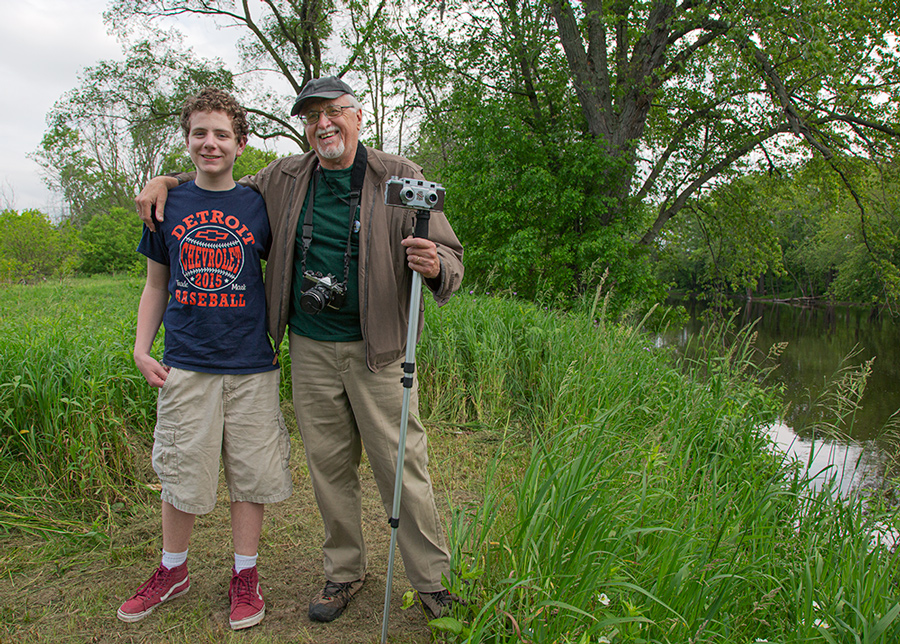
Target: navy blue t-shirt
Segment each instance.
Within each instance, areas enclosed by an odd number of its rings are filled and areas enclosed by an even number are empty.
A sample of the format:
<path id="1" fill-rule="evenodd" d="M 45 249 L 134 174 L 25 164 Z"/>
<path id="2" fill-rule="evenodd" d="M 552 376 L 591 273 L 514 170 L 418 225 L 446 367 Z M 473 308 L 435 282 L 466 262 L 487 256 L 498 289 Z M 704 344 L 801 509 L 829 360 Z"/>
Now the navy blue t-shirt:
<path id="1" fill-rule="evenodd" d="M 156 233 L 145 228 L 137 250 L 152 260 L 169 267 L 169 301 L 164 315 L 165 341 L 164 364 L 174 367 L 199 372 L 241 374 L 264 372 L 278 368 L 266 330 L 265 296 L 261 260 L 266 258 L 271 244 L 271 234 L 264 202 L 260 195 L 251 189 L 239 186 L 227 191 L 207 191 L 190 182 L 170 190 L 165 208 L 165 221 L 157 224 Z"/>

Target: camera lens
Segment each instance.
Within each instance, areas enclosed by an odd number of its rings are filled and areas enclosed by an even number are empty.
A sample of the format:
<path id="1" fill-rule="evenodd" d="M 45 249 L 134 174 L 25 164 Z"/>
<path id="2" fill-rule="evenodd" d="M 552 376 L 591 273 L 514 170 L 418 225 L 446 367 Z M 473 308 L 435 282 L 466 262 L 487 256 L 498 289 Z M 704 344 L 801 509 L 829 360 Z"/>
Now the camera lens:
<path id="1" fill-rule="evenodd" d="M 315 315 L 324 309 L 329 300 L 328 295 L 320 285 L 316 285 L 302 294 L 300 300 L 300 306 L 303 311 L 311 315 Z"/>
<path id="2" fill-rule="evenodd" d="M 427 202 L 431 205 L 437 204 L 438 199 L 438 194 L 434 191 L 428 191 L 425 198 Z"/>
<path id="3" fill-rule="evenodd" d="M 400 195 L 402 203 L 408 203 L 412 202 L 415 198 L 415 191 L 411 188 L 407 188 L 402 190 Z"/>

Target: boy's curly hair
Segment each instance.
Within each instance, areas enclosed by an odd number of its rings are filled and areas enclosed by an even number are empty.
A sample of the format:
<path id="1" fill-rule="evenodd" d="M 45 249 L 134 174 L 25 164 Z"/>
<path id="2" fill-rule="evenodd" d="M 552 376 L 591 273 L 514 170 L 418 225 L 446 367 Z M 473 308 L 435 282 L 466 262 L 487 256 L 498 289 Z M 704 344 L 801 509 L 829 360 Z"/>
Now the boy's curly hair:
<path id="1" fill-rule="evenodd" d="M 225 113 L 231 118 L 234 132 L 239 142 L 249 135 L 249 127 L 246 116 L 247 112 L 228 91 L 207 87 L 197 94 L 188 98 L 185 102 L 181 112 L 180 125 L 186 137 L 190 134 L 190 119 L 193 114 L 200 111 L 206 112 L 221 111 Z"/>

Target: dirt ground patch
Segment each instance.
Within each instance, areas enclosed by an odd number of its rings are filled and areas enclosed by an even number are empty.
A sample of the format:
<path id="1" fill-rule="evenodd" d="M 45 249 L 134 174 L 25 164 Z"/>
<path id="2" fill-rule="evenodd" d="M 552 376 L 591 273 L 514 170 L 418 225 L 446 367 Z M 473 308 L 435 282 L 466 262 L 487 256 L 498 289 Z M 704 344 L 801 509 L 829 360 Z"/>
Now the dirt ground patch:
<path id="1" fill-rule="evenodd" d="M 364 494 L 363 521 L 369 556 L 367 583 L 342 616 L 330 625 L 311 622 L 306 615 L 309 598 L 324 584 L 321 550 L 323 529 L 307 475 L 302 445 L 294 430 L 292 455 L 294 491 L 290 500 L 267 507 L 260 549 L 259 570 L 268 613 L 260 625 L 237 633 L 229 631 L 227 591 L 233 555 L 226 492 L 220 484 L 219 503 L 211 514 L 198 518 L 191 541 L 189 561 L 191 592 L 161 607 L 139 623 L 125 624 L 116 619 L 116 609 L 158 565 L 160 544 L 158 505 L 130 508 L 109 534 L 109 541 L 96 548 L 51 559 L 40 555 L 45 549 L 32 537 L 4 539 L 2 549 L 15 556 L 0 556 L 0 643 L 56 642 L 127 643 L 150 642 L 312 642 L 324 644 L 380 642 L 390 530 L 368 463 L 361 468 Z M 486 447 L 472 445 L 473 434 L 430 430 L 430 468 L 440 509 L 449 518 L 448 501 L 472 499 L 483 471 L 473 463 L 473 454 L 485 455 Z M 419 606 L 401 611 L 403 594 L 410 588 L 397 550 L 389 626 L 389 642 L 430 642 L 433 635 Z"/>

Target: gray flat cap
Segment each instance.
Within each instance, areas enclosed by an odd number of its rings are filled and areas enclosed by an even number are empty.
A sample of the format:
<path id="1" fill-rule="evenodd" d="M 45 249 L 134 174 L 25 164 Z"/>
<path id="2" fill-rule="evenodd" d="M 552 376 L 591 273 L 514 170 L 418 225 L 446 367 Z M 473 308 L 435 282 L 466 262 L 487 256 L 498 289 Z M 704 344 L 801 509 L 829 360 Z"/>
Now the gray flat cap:
<path id="1" fill-rule="evenodd" d="M 291 111 L 291 115 L 295 116 L 299 114 L 305 102 L 311 99 L 333 99 L 348 94 L 356 96 L 350 86 L 339 78 L 332 76 L 309 80 L 301 90 Z"/>

